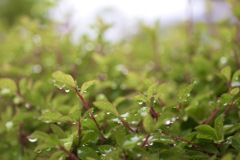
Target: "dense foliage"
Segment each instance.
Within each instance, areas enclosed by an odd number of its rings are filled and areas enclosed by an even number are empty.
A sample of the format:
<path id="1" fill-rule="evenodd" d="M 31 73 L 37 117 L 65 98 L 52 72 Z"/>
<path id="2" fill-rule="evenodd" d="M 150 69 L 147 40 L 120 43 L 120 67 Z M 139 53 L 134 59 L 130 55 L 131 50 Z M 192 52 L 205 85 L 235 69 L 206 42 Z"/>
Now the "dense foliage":
<path id="1" fill-rule="evenodd" d="M 161 29 L 157 22 L 153 27 L 140 24 L 135 35 L 115 44 L 103 38 L 109 26 L 99 19 L 95 26 L 96 38 L 91 38 L 86 35 L 82 36 L 77 43 L 72 43 L 71 34 L 65 35 L 60 34 L 55 25 L 50 22 L 43 24 L 39 21 L 23 17 L 15 25 L 10 28 L 1 23 L 0 30 L 0 121 L 0 159 L 39 159 L 75 159 L 85 159 L 89 160 L 100 159 L 112 160 L 123 159 L 177 159 L 181 160 L 190 159 L 221 159 L 225 160 L 240 159 L 240 121 L 240 91 L 240 47 L 239 11 L 234 6 L 236 22 L 225 21 L 214 24 L 202 23 L 190 24 L 191 22 L 177 26 Z M 238 2 L 232 0 L 233 4 Z"/>

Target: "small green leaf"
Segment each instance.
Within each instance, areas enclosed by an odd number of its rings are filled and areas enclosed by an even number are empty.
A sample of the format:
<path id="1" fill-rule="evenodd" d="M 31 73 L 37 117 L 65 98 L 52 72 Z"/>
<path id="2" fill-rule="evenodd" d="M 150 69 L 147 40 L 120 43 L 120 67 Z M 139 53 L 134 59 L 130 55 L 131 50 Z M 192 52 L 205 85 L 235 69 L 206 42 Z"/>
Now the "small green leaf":
<path id="1" fill-rule="evenodd" d="M 87 89 L 92 86 L 97 82 L 96 80 L 92 80 L 90 81 L 84 82 L 81 87 L 81 90 L 80 90 L 83 95 L 84 91 L 85 93 Z"/>
<path id="2" fill-rule="evenodd" d="M 95 123 L 92 119 L 87 118 L 88 119 L 84 119 L 82 122 L 82 127 L 86 127 L 85 128 L 93 130 L 98 132 L 99 131 Z"/>
<path id="3" fill-rule="evenodd" d="M 86 130 L 82 132 L 82 136 L 83 134 L 81 142 L 82 144 L 93 143 L 97 142 L 99 136 L 97 132 L 93 130 Z"/>
<path id="4" fill-rule="evenodd" d="M 236 71 L 233 75 L 231 85 L 231 87 L 239 87 L 240 85 L 240 70 Z"/>
<path id="5" fill-rule="evenodd" d="M 150 87 L 149 87 L 147 91 L 147 95 L 149 98 L 153 96 L 155 93 L 158 86 L 158 82 L 153 83 Z"/>
<path id="6" fill-rule="evenodd" d="M 126 149 L 130 149 L 134 148 L 137 144 L 137 142 L 139 142 L 141 140 L 139 136 L 137 135 L 127 135 L 125 138 L 125 139 L 123 143 L 123 148 Z"/>
<path id="7" fill-rule="evenodd" d="M 97 108 L 106 112 L 109 112 L 117 116 L 119 115 L 117 110 L 116 109 L 113 105 L 113 104 L 107 101 L 97 101 L 93 103 L 96 108 L 97 106 Z"/>
<path id="8" fill-rule="evenodd" d="M 223 114 L 219 116 L 215 119 L 214 124 L 214 128 L 216 132 L 217 137 L 216 142 L 219 143 L 223 141 L 224 139 L 224 132 L 223 128 L 224 122 L 224 114 Z"/>
<path id="9" fill-rule="evenodd" d="M 60 120 L 61 117 L 62 119 L 63 115 L 58 112 L 54 111 L 50 111 L 45 113 L 41 116 L 41 118 L 42 120 L 48 123 L 52 122 L 56 122 Z"/>
<path id="10" fill-rule="evenodd" d="M 50 135 L 44 132 L 38 131 L 36 131 L 33 133 L 29 136 L 28 135 L 28 140 L 31 142 L 35 142 L 40 140 L 41 141 L 45 142 L 48 147 L 50 148 L 58 146 L 60 143 L 59 144 L 59 139 L 54 135 Z"/>
<path id="11" fill-rule="evenodd" d="M 144 102 L 148 102 L 149 100 L 147 97 L 141 94 L 135 96 L 131 99 L 136 100 L 142 103 Z"/>
<path id="12" fill-rule="evenodd" d="M 90 158 L 91 157 L 92 158 L 99 159 L 99 158 L 95 150 L 89 147 L 86 147 L 84 146 L 77 149 L 77 154 L 79 158 L 83 159 L 87 159 L 89 157 Z"/>
<path id="13" fill-rule="evenodd" d="M 63 129 L 58 126 L 54 124 L 51 124 L 51 128 L 54 134 L 58 136 L 60 139 L 65 138 L 66 138 L 66 135 L 65 132 L 62 130 Z"/>
<path id="14" fill-rule="evenodd" d="M 231 68 L 228 66 L 224 67 L 221 71 L 221 73 L 224 77 L 224 79 L 225 77 L 227 81 L 230 81 L 231 77 Z"/>
<path id="15" fill-rule="evenodd" d="M 10 93 L 15 94 L 17 93 L 17 88 L 16 84 L 12 79 L 6 78 L 1 78 L 0 81 L 0 89 L 2 94 L 6 94 Z"/>
<path id="16" fill-rule="evenodd" d="M 217 140 L 216 136 L 216 132 L 215 129 L 208 125 L 200 125 L 194 128 L 197 130 L 199 136 L 203 138 L 204 138 L 204 137 L 208 139 L 207 137 L 208 137 L 215 140 L 216 138 Z"/>
<path id="17" fill-rule="evenodd" d="M 143 121 L 143 125 L 146 131 L 149 133 L 152 131 L 154 124 L 154 122 L 152 116 L 150 114 L 146 114 L 148 115 L 144 117 Z"/>
<path id="18" fill-rule="evenodd" d="M 179 91 L 178 98 L 180 102 L 184 102 L 189 96 L 190 98 L 190 93 L 192 90 L 194 86 L 194 82 L 193 84 L 191 84 L 188 86 L 184 88 Z"/>
<path id="19" fill-rule="evenodd" d="M 235 149 L 239 151 L 240 149 L 240 134 L 236 134 L 235 136 L 234 134 L 232 141 L 232 145 Z"/>
<path id="20" fill-rule="evenodd" d="M 77 86 L 77 85 L 72 76 L 68 74 L 66 74 L 61 71 L 57 71 L 53 73 L 52 76 L 52 77 L 54 81 L 58 88 L 59 87 L 63 88 L 65 87 L 76 88 Z"/>

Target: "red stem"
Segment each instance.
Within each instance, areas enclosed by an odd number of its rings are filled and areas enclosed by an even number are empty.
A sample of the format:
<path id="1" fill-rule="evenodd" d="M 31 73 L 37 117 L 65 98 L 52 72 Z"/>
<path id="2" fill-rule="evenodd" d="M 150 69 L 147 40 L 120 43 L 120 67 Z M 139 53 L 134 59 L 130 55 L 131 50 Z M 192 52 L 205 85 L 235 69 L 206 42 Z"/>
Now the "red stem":
<path id="1" fill-rule="evenodd" d="M 74 89 L 78 96 L 81 100 L 84 105 L 85 109 L 87 110 L 91 109 L 90 108 L 83 97 L 82 94 L 79 93 L 77 88 L 74 88 Z"/>
<path id="2" fill-rule="evenodd" d="M 134 134 L 136 133 L 124 120 L 120 120 L 123 125 L 127 128 Z"/>
<path id="3" fill-rule="evenodd" d="M 171 138 L 183 141 L 190 144 L 201 151 L 209 155 L 209 156 L 212 155 L 213 155 L 213 154 L 207 151 L 203 148 L 196 144 L 192 142 L 177 136 L 170 136 Z"/>
<path id="4" fill-rule="evenodd" d="M 86 110 L 89 110 L 90 108 L 88 104 L 86 102 L 81 93 L 79 93 L 77 88 L 74 88 L 74 89 L 78 96 L 81 100 Z M 100 132 L 101 129 L 93 114 L 94 113 L 90 113 L 90 115 L 97 127 Z M 103 143 L 105 140 L 105 139 L 101 134 L 101 139 Z"/>
<path id="5" fill-rule="evenodd" d="M 138 133 L 140 133 L 142 131 L 143 125 L 143 123 L 142 120 L 138 127 L 137 132 Z"/>
<path id="6" fill-rule="evenodd" d="M 66 149 L 65 147 L 61 146 L 60 145 L 59 149 L 66 153 L 68 156 L 74 160 L 79 160 L 78 157 L 75 157 L 77 156 L 67 150 Z"/>
<path id="7" fill-rule="evenodd" d="M 78 141 L 80 142 L 78 142 L 80 145 L 81 139 L 82 130 L 81 127 L 81 121 L 79 121 L 78 124 Z"/>
<path id="8" fill-rule="evenodd" d="M 211 115 L 205 122 L 204 124 L 208 124 L 213 120 L 211 119 L 215 119 L 214 118 L 219 111 L 219 108 L 216 108 Z"/>
<path id="9" fill-rule="evenodd" d="M 145 140 L 141 146 L 142 148 L 146 146 L 148 144 L 148 140 L 150 136 L 150 133 L 146 135 Z"/>
<path id="10" fill-rule="evenodd" d="M 231 102 L 226 109 L 224 113 L 225 115 L 229 112 L 233 105 L 233 102 Z"/>
<path id="11" fill-rule="evenodd" d="M 158 115 L 158 114 L 154 109 L 152 106 L 150 109 L 150 112 L 153 118 L 155 118 L 157 120 L 159 116 Z"/>

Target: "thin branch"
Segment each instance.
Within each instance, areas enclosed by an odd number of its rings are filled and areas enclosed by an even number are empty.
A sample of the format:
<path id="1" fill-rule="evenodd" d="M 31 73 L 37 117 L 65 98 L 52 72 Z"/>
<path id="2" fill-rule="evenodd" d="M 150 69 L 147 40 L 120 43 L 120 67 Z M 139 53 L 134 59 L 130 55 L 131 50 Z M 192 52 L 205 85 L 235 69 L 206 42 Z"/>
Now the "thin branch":
<path id="1" fill-rule="evenodd" d="M 81 121 L 79 121 L 78 124 L 78 142 L 80 145 L 81 139 L 82 130 L 81 127 Z"/>
<path id="2" fill-rule="evenodd" d="M 142 130 L 143 126 L 143 122 L 142 120 L 138 127 L 137 132 L 138 133 L 140 133 Z"/>
<path id="3" fill-rule="evenodd" d="M 81 93 L 79 93 L 77 88 L 74 88 L 75 91 L 82 102 L 86 110 L 89 110 L 90 108 L 90 107 L 87 103 L 83 97 Z M 94 113 L 90 113 L 90 115 L 92 119 L 96 125 L 99 131 L 101 131 L 101 129 L 93 114 Z M 100 134 L 101 138 L 101 141 L 104 142 L 105 140 L 105 138 L 101 135 Z"/>
<path id="4" fill-rule="evenodd" d="M 90 108 L 83 97 L 81 93 L 79 93 L 77 88 L 74 88 L 74 89 L 78 96 L 81 100 L 86 110 L 89 110 Z"/>
<path id="5" fill-rule="evenodd" d="M 211 115 L 205 122 L 204 124 L 209 124 L 214 118 L 219 111 L 219 108 L 216 108 Z"/>
<path id="6" fill-rule="evenodd" d="M 68 156 L 74 160 L 79 160 L 78 157 L 75 157 L 77 156 L 67 150 L 65 147 L 61 146 L 60 145 L 59 149 L 66 153 Z"/>
<path id="7" fill-rule="evenodd" d="M 224 112 L 225 115 L 228 114 L 228 113 L 231 109 L 233 105 L 233 102 L 231 102 L 228 106 Z"/>
<path id="8" fill-rule="evenodd" d="M 127 124 L 124 120 L 120 120 L 123 125 L 127 128 L 134 134 L 136 134 L 136 132 L 128 125 L 130 124 Z"/>
<path id="9" fill-rule="evenodd" d="M 157 112 L 155 111 L 153 107 L 150 107 L 150 112 L 153 118 L 157 120 L 159 116 Z"/>
<path id="10" fill-rule="evenodd" d="M 209 155 L 210 156 L 212 156 L 214 154 L 209 152 L 208 151 L 196 144 L 192 142 L 177 136 L 169 136 L 174 139 L 183 141 L 190 144 L 201 151 Z"/>
<path id="11" fill-rule="evenodd" d="M 146 135 L 145 140 L 141 146 L 143 148 L 148 144 L 148 140 L 150 136 L 150 133 Z"/>

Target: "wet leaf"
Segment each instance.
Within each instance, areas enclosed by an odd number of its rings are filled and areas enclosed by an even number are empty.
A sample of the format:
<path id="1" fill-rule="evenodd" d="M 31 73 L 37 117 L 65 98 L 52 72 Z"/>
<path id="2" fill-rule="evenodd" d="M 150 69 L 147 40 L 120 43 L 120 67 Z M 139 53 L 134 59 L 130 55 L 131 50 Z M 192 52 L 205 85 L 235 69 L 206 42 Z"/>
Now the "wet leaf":
<path id="1" fill-rule="evenodd" d="M 85 93 L 87 89 L 92 86 L 97 82 L 96 80 L 92 80 L 90 81 L 84 82 L 81 87 L 81 90 L 80 90 L 83 95 L 84 91 Z"/>
<path id="2" fill-rule="evenodd" d="M 7 94 L 11 93 L 12 94 L 16 94 L 17 92 L 17 86 L 15 82 L 11 79 L 7 78 L 1 78 L 0 81 L 0 88 L 1 94 Z"/>
<path id="3" fill-rule="evenodd" d="M 117 110 L 116 109 L 114 105 L 113 107 L 113 104 L 107 101 L 97 101 L 93 103 L 95 107 L 96 107 L 101 110 L 107 113 L 108 112 L 109 112 L 117 116 L 119 115 Z"/>
<path id="4" fill-rule="evenodd" d="M 223 141 L 224 139 L 224 132 L 223 128 L 224 122 L 224 114 L 223 114 L 219 116 L 215 119 L 214 124 L 214 128 L 216 132 L 217 137 L 216 142 L 219 143 Z"/>
<path id="5" fill-rule="evenodd" d="M 56 84 L 57 82 L 57 87 L 62 87 L 62 88 L 66 87 L 75 88 L 77 87 L 77 85 L 72 76 L 61 71 L 57 71 L 53 73 L 52 76 L 52 77 L 55 82 Z"/>
<path id="6" fill-rule="evenodd" d="M 228 66 L 224 67 L 221 71 L 221 73 L 227 81 L 230 81 L 231 77 L 231 70 L 230 66 Z"/>
<path id="7" fill-rule="evenodd" d="M 217 137 L 215 129 L 208 125 L 200 125 L 196 127 L 195 128 L 198 133 L 198 136 L 202 138 L 209 139 L 215 139 L 213 140 L 217 139 Z"/>

